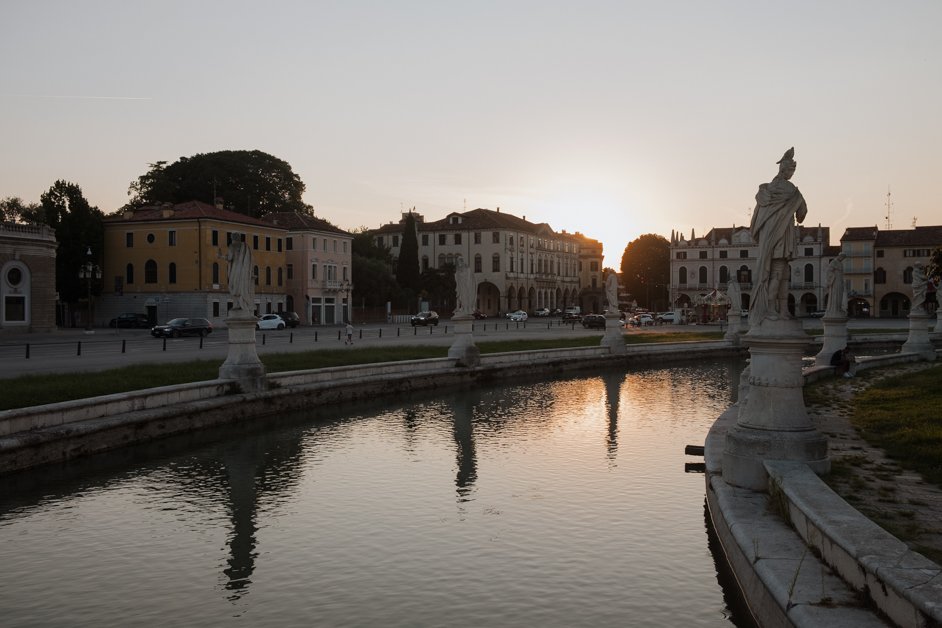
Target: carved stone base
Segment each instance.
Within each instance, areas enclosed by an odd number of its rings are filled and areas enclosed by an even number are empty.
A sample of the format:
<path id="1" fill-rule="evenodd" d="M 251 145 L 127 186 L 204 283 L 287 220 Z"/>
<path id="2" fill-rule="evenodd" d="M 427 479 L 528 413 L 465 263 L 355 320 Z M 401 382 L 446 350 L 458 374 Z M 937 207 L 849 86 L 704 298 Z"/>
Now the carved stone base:
<path id="1" fill-rule="evenodd" d="M 822 348 L 815 357 L 815 366 L 828 366 L 832 357 L 836 351 L 845 349 L 847 345 L 847 317 L 830 317 L 826 316 L 822 319 L 824 338 Z"/>
<path id="2" fill-rule="evenodd" d="M 449 349 L 448 353 L 448 357 L 455 360 L 458 366 L 474 367 L 480 365 L 480 349 L 474 344 L 473 337 L 473 318 L 469 316 L 461 316 L 459 317 L 453 317 L 451 320 L 455 327 L 455 340 Z"/>
<path id="3" fill-rule="evenodd" d="M 619 317 L 617 313 L 605 314 L 606 324 L 605 333 L 601 341 L 600 345 L 609 349 L 610 353 L 619 355 L 627 353 L 627 349 L 624 341 L 622 328 Z"/>
<path id="4" fill-rule="evenodd" d="M 923 310 L 911 311 L 909 315 L 909 335 L 907 340 L 903 345 L 901 349 L 902 353 L 916 353 L 921 355 L 924 360 L 931 361 L 936 360 L 936 353 L 933 345 L 929 337 L 928 326 L 929 314 Z"/>
<path id="5" fill-rule="evenodd" d="M 731 311 L 727 313 L 728 327 L 724 336 L 724 339 L 729 341 L 736 345 L 740 344 L 742 332 L 742 320 L 741 313 Z"/>
<path id="6" fill-rule="evenodd" d="M 267 389 L 267 381 L 265 377 L 265 368 L 258 357 L 256 347 L 255 327 L 256 323 L 255 317 L 248 313 L 244 313 L 240 310 L 233 310 L 226 322 L 229 332 L 229 350 L 227 358 L 220 368 L 219 373 L 220 379 L 235 379 L 243 391 L 257 391 Z"/>
<path id="7" fill-rule="evenodd" d="M 753 490 L 766 490 L 767 475 L 763 460 L 786 460 L 806 462 L 818 473 L 826 473 L 830 467 L 827 451 L 827 441 L 813 426 L 805 408 L 803 394 L 802 355 L 810 340 L 802 330 L 800 323 L 794 319 L 766 320 L 755 326 L 742 338 L 749 348 L 748 387 L 741 396 L 737 426 L 728 432 L 723 459 L 723 476 L 728 483 Z"/>

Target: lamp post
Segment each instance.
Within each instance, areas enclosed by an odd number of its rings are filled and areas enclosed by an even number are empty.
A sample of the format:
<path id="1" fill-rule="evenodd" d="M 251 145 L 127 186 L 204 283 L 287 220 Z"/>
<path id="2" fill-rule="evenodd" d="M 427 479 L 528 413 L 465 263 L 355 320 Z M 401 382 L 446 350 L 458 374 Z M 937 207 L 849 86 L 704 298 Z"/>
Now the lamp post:
<path id="1" fill-rule="evenodd" d="M 352 324 L 352 306 L 351 295 L 353 286 L 348 278 L 342 281 L 341 290 L 346 296 L 344 301 L 345 315 L 345 321 Z"/>
<path id="2" fill-rule="evenodd" d="M 101 278 L 101 269 L 96 265 L 92 263 L 92 252 L 90 246 L 86 250 L 87 261 L 79 268 L 79 275 L 80 279 L 85 279 L 87 284 L 87 304 L 86 331 L 91 331 L 92 319 L 91 292 L 92 280 Z"/>

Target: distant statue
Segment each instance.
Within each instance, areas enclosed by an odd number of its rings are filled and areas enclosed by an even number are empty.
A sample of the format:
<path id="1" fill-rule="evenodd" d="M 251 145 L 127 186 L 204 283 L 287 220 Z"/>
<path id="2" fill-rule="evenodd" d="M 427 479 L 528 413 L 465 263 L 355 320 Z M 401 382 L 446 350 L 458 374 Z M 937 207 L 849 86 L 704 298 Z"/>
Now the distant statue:
<path id="1" fill-rule="evenodd" d="M 233 233 L 226 257 L 228 264 L 228 287 L 234 303 L 233 310 L 240 310 L 250 313 L 254 312 L 254 283 L 252 277 L 252 259 L 250 250 L 243 240 L 241 233 Z"/>
<path id="2" fill-rule="evenodd" d="M 827 292 L 828 298 L 826 312 L 827 317 L 839 318 L 847 316 L 843 268 L 844 253 L 840 253 L 837 257 L 830 261 L 828 267 L 826 275 Z"/>
<path id="3" fill-rule="evenodd" d="M 733 314 L 741 314 L 741 308 L 742 299 L 741 294 L 741 288 L 738 281 L 734 277 L 729 280 L 727 287 L 727 295 L 730 302 L 730 308 L 729 312 Z"/>
<path id="4" fill-rule="evenodd" d="M 910 312 L 925 313 L 925 306 L 928 282 L 924 264 L 921 262 L 915 262 L 913 266 L 912 281 L 913 299 Z"/>
<path id="5" fill-rule="evenodd" d="M 757 261 L 755 275 L 758 279 L 750 318 L 754 324 L 760 324 L 764 319 L 774 320 L 791 318 L 787 305 L 789 274 L 789 263 L 793 257 L 797 242 L 797 230 L 794 219 L 801 223 L 807 214 L 807 206 L 798 188 L 790 182 L 797 165 L 794 159 L 794 148 L 790 148 L 779 161 L 779 172 L 770 183 L 760 185 L 756 198 L 757 204 L 753 214 L 750 228 L 752 236 L 758 244 Z"/>
<path id="6" fill-rule="evenodd" d="M 606 297 L 608 304 L 608 308 L 610 312 L 618 312 L 618 281 L 617 274 L 613 272 L 608 275 L 605 285 Z"/>
<path id="7" fill-rule="evenodd" d="M 470 267 L 465 261 L 463 257 L 458 257 L 457 260 L 455 273 L 456 289 L 456 308 L 453 313 L 454 317 L 465 316 L 471 316 L 475 307 L 476 297 L 476 291 L 472 272 Z"/>

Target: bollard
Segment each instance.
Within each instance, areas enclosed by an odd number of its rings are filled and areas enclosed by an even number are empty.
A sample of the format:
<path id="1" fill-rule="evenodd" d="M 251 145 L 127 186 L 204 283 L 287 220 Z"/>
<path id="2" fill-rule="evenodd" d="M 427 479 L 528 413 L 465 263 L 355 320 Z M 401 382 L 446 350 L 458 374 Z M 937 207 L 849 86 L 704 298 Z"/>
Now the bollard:
<path id="1" fill-rule="evenodd" d="M 359 331 L 359 339 L 361 339 L 362 341 L 363 335 L 363 331 L 361 328 Z"/>
<path id="2" fill-rule="evenodd" d="M 382 338 L 382 332 L 383 332 L 382 328 L 379 328 L 379 333 L 378 337 L 381 338 Z"/>
<path id="3" fill-rule="evenodd" d="M 166 337 L 164 337 L 163 340 L 162 344 L 163 344 L 162 350 L 165 352 L 166 351 L 167 341 Z"/>
<path id="4" fill-rule="evenodd" d="M 414 335 L 415 337 L 417 334 L 417 327 L 413 327 Z"/>
<path id="5" fill-rule="evenodd" d="M 199 348 L 201 349 L 203 348 L 203 344 L 204 338 L 201 334 L 200 336 L 199 343 Z"/>
<path id="6" fill-rule="evenodd" d="M 26 352 L 25 359 L 30 359 L 30 345 L 28 342 L 26 345 Z"/>
<path id="7" fill-rule="evenodd" d="M 80 340 L 77 344 L 77 356 L 81 356 L 81 342 Z"/>
<path id="8" fill-rule="evenodd" d="M 290 332 L 289 335 L 289 344 L 293 344 L 293 332 Z"/>
<path id="9" fill-rule="evenodd" d="M 264 346 L 266 343 L 266 335 L 264 334 L 262 334 L 262 345 Z"/>
<path id="10" fill-rule="evenodd" d="M 400 335 L 400 329 L 401 328 L 397 327 L 397 337 L 401 336 Z"/>
<path id="11" fill-rule="evenodd" d="M 314 335 L 314 341 L 317 342 L 318 340 L 318 332 L 319 331 L 315 330 Z"/>
<path id="12" fill-rule="evenodd" d="M 340 341 L 341 339 L 341 330 L 338 329 L 337 340 Z"/>
<path id="13" fill-rule="evenodd" d="M 126 339 L 122 339 L 122 344 L 121 353 L 124 354 L 126 353 Z"/>

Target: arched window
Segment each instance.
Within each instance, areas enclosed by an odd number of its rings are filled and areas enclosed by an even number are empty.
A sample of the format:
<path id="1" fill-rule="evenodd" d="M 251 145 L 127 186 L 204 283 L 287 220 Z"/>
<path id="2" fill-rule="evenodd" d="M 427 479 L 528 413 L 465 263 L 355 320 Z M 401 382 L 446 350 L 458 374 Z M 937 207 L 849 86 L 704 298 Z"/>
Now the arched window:
<path id="1" fill-rule="evenodd" d="M 212 283 L 217 285 L 220 283 L 219 263 L 213 263 L 212 268 Z"/>
<path id="2" fill-rule="evenodd" d="M 751 284 L 752 280 L 751 270 L 746 265 L 742 265 L 738 272 L 738 280 L 740 283 Z"/>
<path id="3" fill-rule="evenodd" d="M 727 284 L 729 280 L 729 270 L 725 265 L 720 267 L 719 276 L 719 282 L 722 284 Z"/>
<path id="4" fill-rule="evenodd" d="M 698 274 L 698 283 L 701 285 L 707 285 L 708 281 L 708 272 L 706 266 L 700 266 Z"/>
<path id="5" fill-rule="evenodd" d="M 679 284 L 683 285 L 687 285 L 687 271 L 686 267 L 681 267 L 679 270 Z"/>
<path id="6" fill-rule="evenodd" d="M 500 272 L 500 256 L 498 253 L 494 253 L 492 257 L 492 272 Z"/>
<path id="7" fill-rule="evenodd" d="M 445 256 L 444 254 L 440 254 L 438 258 L 438 268 L 441 269 L 445 264 Z"/>
<path id="8" fill-rule="evenodd" d="M 886 284 L 886 271 L 881 267 L 874 270 L 874 284 Z"/>
<path id="9" fill-rule="evenodd" d="M 480 254 L 476 254 L 474 258 L 474 272 L 478 273 L 482 272 L 482 258 Z"/>
<path id="10" fill-rule="evenodd" d="M 148 260 L 145 264 L 145 279 L 144 277 L 145 284 L 156 284 L 158 281 L 158 272 L 157 265 L 156 261 L 152 260 Z"/>
<path id="11" fill-rule="evenodd" d="M 130 263 L 126 265 L 126 269 L 125 284 L 128 285 L 132 285 L 134 282 L 134 265 Z"/>
<path id="12" fill-rule="evenodd" d="M 176 284 L 176 265 L 174 262 L 170 262 L 168 269 L 168 282 L 171 284 Z"/>
<path id="13" fill-rule="evenodd" d="M 266 267 L 265 280 L 266 287 L 267 286 L 271 286 L 272 284 L 272 271 L 271 267 Z"/>
<path id="14" fill-rule="evenodd" d="M 913 278 L 913 267 L 907 267 L 903 273 L 903 284 L 912 284 Z"/>
<path id="15" fill-rule="evenodd" d="M 814 268 L 812 264 L 809 263 L 804 265 L 804 283 L 810 284 L 814 282 Z"/>

